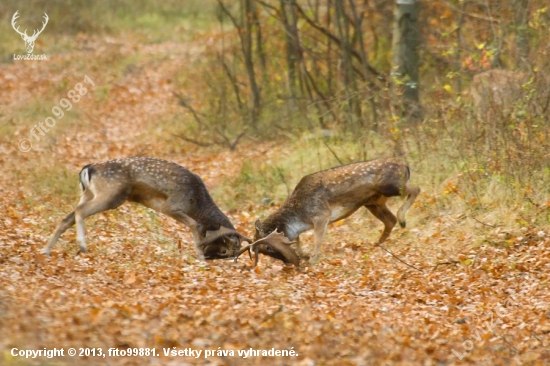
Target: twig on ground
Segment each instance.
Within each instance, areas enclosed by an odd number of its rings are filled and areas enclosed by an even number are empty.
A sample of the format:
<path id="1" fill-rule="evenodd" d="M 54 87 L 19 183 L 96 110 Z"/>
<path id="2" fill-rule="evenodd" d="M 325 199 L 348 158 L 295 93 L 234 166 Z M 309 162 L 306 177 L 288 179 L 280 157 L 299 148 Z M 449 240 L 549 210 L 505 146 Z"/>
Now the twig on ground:
<path id="1" fill-rule="evenodd" d="M 481 224 L 492 228 L 496 228 L 497 226 L 485 223 L 472 216 L 470 216 L 473 220 Z"/>
<path id="2" fill-rule="evenodd" d="M 401 262 L 409 267 L 421 272 L 423 272 L 422 270 L 410 264 L 409 264 L 394 254 L 386 248 L 379 243 L 378 243 L 375 245 L 381 248 L 395 258 Z"/>
<path id="3" fill-rule="evenodd" d="M 211 143 L 202 142 L 185 136 L 181 135 L 172 134 L 172 136 L 179 138 L 187 142 L 197 145 L 201 147 L 208 147 L 212 145 Z"/>
<path id="4" fill-rule="evenodd" d="M 280 305 L 277 310 L 276 310 L 271 314 L 262 320 L 261 323 L 267 322 L 268 320 L 272 319 L 275 315 L 283 310 L 283 305 Z"/>

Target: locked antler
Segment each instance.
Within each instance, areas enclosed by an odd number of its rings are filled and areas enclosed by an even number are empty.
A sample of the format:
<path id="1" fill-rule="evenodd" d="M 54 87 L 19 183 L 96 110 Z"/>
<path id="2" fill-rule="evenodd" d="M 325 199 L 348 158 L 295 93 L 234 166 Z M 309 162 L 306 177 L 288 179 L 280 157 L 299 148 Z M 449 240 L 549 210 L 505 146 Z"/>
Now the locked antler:
<path id="1" fill-rule="evenodd" d="M 245 252 L 252 250 L 255 254 L 255 261 L 254 266 L 256 266 L 258 262 L 259 254 L 260 253 L 279 259 L 287 263 L 291 263 L 298 267 L 299 265 L 300 259 L 293 248 L 289 245 L 294 243 L 283 235 L 285 234 L 274 231 L 265 237 L 242 248 L 235 257 L 235 262 L 239 256 Z"/>

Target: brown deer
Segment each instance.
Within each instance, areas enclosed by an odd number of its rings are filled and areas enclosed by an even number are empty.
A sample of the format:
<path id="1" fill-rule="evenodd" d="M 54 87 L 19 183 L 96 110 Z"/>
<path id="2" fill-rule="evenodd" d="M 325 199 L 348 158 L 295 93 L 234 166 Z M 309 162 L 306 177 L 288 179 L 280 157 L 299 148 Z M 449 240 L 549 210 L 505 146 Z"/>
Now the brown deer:
<path id="1" fill-rule="evenodd" d="M 81 200 L 75 210 L 66 216 L 43 251 L 47 256 L 61 234 L 76 223 L 77 229 L 77 238 L 81 252 L 86 252 L 84 233 L 84 220 L 91 215 L 119 207 L 126 201 L 136 202 L 154 210 L 163 213 L 188 226 L 192 231 L 197 256 L 201 259 L 210 259 L 234 257 L 235 253 L 239 251 L 242 240 L 252 242 L 237 232 L 231 223 L 214 202 L 200 177 L 180 165 L 160 159 L 145 157 L 116 159 L 84 166 L 79 175 L 82 192 Z"/>
<path id="2" fill-rule="evenodd" d="M 384 229 L 377 243 L 385 242 L 397 221 L 405 228 L 405 214 L 420 192 L 420 188 L 409 185 L 410 169 L 406 164 L 390 159 L 380 159 L 370 161 L 353 163 L 314 173 L 303 177 L 285 203 L 263 221 L 256 220 L 255 242 L 238 251 L 237 256 L 250 249 L 256 253 L 260 253 L 298 265 L 300 258 L 289 245 L 297 240 L 298 253 L 301 252 L 299 238 L 300 234 L 313 228 L 314 232 L 314 252 L 311 262 L 315 263 L 318 259 L 322 243 L 328 224 L 346 218 L 363 206 L 384 223 Z M 388 197 L 401 196 L 407 199 L 398 211 L 396 218 L 386 205 Z"/>

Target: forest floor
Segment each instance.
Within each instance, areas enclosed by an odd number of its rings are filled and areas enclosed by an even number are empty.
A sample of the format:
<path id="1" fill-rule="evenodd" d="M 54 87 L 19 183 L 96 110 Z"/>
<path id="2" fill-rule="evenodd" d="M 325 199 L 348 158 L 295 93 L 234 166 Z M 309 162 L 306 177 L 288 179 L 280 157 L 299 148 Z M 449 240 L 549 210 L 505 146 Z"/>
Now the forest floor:
<path id="1" fill-rule="evenodd" d="M 385 245 L 403 260 L 422 270 L 412 270 L 373 244 L 383 225 L 363 210 L 328 228 L 319 264 L 297 270 L 263 256 L 255 270 L 252 260 L 196 262 L 190 230 L 173 220 L 141 206 L 128 204 L 85 220 L 88 253 L 78 255 L 74 228 L 66 232 L 47 258 L 39 253 L 60 221 L 79 202 L 78 171 L 86 164 L 120 157 L 144 155 L 175 161 L 201 176 L 219 204 L 240 232 L 253 237 L 254 220 L 275 208 L 262 206 L 262 197 L 230 208 L 231 192 L 244 187 L 227 187 L 227 177 L 239 176 L 246 161 L 268 164 L 300 148 L 301 142 L 258 142 L 246 138 L 233 152 L 221 147 L 201 148 L 174 137 L 173 116 L 183 113 L 173 93 L 182 91 L 172 82 L 192 60 L 200 56 L 203 42 L 142 44 L 129 38 L 77 37 L 68 51 L 51 54 L 48 61 L 3 63 L 0 73 L 0 227 L 0 365 L 188 365 L 447 365 L 464 364 L 487 365 L 550 365 L 550 291 L 550 230 L 529 226 L 516 230 L 479 222 L 461 213 L 441 214 L 432 203 L 447 192 L 426 186 L 408 214 L 408 228 L 396 228 Z M 31 127 L 51 115 L 51 109 L 79 82 L 88 90 L 38 142 L 31 135 Z M 65 357 L 27 359 L 13 355 L 14 350 L 64 349 Z M 155 348 L 155 355 L 117 356 L 107 354 L 112 347 L 132 353 L 134 348 Z M 202 350 L 200 357 L 164 355 L 168 351 Z M 25 137 L 33 143 L 32 150 L 22 153 L 17 144 Z M 260 355 L 271 349 L 285 351 L 289 356 Z M 312 234 L 302 235 L 306 250 L 311 250 Z M 66 355 L 71 347 L 77 350 L 75 358 Z"/>

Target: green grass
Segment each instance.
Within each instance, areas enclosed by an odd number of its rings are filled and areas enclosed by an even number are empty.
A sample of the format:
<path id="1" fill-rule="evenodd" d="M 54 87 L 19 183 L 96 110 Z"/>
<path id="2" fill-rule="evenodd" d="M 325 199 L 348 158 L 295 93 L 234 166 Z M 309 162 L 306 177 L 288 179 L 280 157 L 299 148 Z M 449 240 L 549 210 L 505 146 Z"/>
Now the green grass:
<path id="1" fill-rule="evenodd" d="M 33 99 L 27 104 L 22 105 L 9 116 L 0 116 L 0 136 L 4 139 L 15 143 L 22 138 L 29 138 L 32 142 L 35 148 L 40 146 L 44 147 L 53 142 L 57 136 L 61 135 L 69 129 L 73 128 L 82 121 L 82 114 L 78 107 L 78 104 L 73 103 L 72 107 L 69 111 L 63 110 L 64 113 L 62 118 L 57 118 L 52 128 L 43 123 L 48 130 L 44 136 L 36 131 L 36 135 L 41 140 L 37 141 L 34 137 L 31 137 L 31 129 L 41 122 L 44 122 L 47 117 L 55 117 L 52 113 L 52 108 L 59 104 L 52 101 L 44 99 Z M 19 135 L 15 136 L 17 130 Z"/>
<path id="2" fill-rule="evenodd" d="M 79 116 L 78 110 L 74 108 L 69 112 L 66 113 L 62 119 L 56 120 L 56 124 L 50 129 L 45 137 L 37 133 L 41 141 L 36 142 L 30 135 L 30 130 L 41 121 L 44 122 L 45 118 L 52 116 L 51 109 L 55 104 L 47 100 L 40 98 L 36 98 L 31 100 L 27 103 L 11 110 L 9 115 L 0 116 L 0 139 L 7 141 L 16 143 L 20 138 L 28 138 L 32 140 L 34 145 L 43 143 L 55 137 L 55 135 L 61 133 L 66 126 L 74 123 Z"/>
<path id="3" fill-rule="evenodd" d="M 9 141 L 20 138 L 29 137 L 29 130 L 39 121 L 35 121 L 38 116 L 46 116 L 48 106 L 47 102 L 41 99 L 34 99 L 14 110 L 13 109 L 9 115 L 0 116 L 0 137 L 5 141 Z M 16 137 L 14 135 L 16 131 L 22 131 L 23 135 Z"/>
<path id="4" fill-rule="evenodd" d="M 53 196 L 64 199 L 67 202 L 73 201 L 77 202 L 80 191 L 78 183 L 78 173 L 61 165 L 45 166 L 41 165 L 41 167 L 37 167 L 27 178 L 28 183 L 31 184 L 39 195 L 46 195 Z"/>

